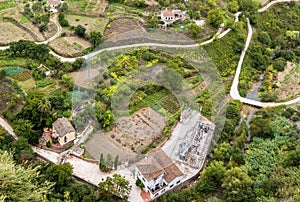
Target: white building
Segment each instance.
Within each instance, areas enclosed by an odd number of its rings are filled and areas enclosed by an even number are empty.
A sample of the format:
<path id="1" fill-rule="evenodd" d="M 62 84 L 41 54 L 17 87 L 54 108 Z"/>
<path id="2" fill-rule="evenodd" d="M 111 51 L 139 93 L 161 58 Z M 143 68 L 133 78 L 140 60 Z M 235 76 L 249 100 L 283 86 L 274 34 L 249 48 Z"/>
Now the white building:
<path id="1" fill-rule="evenodd" d="M 166 24 L 170 24 L 182 18 L 183 14 L 181 11 L 182 10 L 174 10 L 166 9 L 160 12 L 162 13 L 160 14 L 161 18 L 165 23 Z"/>
<path id="2" fill-rule="evenodd" d="M 137 164 L 135 171 L 135 177 L 142 182 L 144 186 L 144 190 L 150 194 L 151 199 L 157 198 L 165 192 L 173 188 L 181 183 L 183 179 L 183 174 L 179 168 L 172 161 L 166 154 L 165 152 L 160 149 L 159 150 L 146 156 L 146 157 Z"/>

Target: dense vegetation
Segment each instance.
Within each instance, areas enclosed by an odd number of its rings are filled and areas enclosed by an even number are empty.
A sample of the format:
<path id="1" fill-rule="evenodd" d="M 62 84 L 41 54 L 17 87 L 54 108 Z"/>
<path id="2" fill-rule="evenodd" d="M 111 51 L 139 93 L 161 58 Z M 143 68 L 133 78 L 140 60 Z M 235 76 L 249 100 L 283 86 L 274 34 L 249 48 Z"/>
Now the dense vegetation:
<path id="1" fill-rule="evenodd" d="M 245 96 L 250 88 L 253 80 L 258 80 L 261 73 L 265 71 L 265 77 L 262 85 L 260 89 L 262 100 L 265 101 L 274 101 L 278 98 L 274 91 L 277 87 L 273 83 L 276 79 L 277 72 L 284 70 L 288 61 L 296 63 L 299 63 L 300 59 L 299 44 L 300 46 L 299 27 L 299 11 L 300 7 L 299 4 L 293 3 L 278 4 L 267 11 L 257 16 L 255 27 L 255 32 L 253 36 L 251 44 L 247 53 L 241 74 L 239 87 L 241 95 Z"/>

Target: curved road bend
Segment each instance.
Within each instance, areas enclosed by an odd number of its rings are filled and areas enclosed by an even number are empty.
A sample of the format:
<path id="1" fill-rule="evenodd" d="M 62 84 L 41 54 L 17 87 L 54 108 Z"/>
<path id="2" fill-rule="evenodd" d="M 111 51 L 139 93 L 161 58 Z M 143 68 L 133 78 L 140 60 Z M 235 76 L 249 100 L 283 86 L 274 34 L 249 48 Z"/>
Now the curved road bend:
<path id="1" fill-rule="evenodd" d="M 273 1 L 269 3 L 265 6 L 259 9 L 258 12 L 260 13 L 264 12 L 268 9 L 273 5 L 278 3 L 291 2 L 293 1 L 298 2 L 296 1 L 300 2 L 300 0 L 276 0 L 274 1 Z"/>
<path id="2" fill-rule="evenodd" d="M 253 32 L 252 27 L 250 23 L 250 21 L 247 17 L 248 30 L 248 34 L 245 46 L 241 54 L 240 59 L 238 64 L 233 82 L 231 87 L 230 96 L 234 99 L 239 100 L 244 103 L 255 106 L 262 107 L 272 107 L 282 105 L 289 105 L 294 104 L 300 101 L 300 97 L 297 98 L 287 102 L 273 103 L 275 102 L 262 102 L 245 98 L 240 96 L 238 89 L 239 77 L 241 70 L 241 69 L 246 52 L 250 44 Z"/>

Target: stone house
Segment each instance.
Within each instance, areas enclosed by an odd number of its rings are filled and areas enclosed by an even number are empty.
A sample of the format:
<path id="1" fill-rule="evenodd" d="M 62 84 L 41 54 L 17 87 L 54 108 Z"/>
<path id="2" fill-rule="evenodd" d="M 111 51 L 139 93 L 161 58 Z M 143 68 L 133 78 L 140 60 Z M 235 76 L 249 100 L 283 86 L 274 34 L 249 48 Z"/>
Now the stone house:
<path id="1" fill-rule="evenodd" d="M 76 139 L 76 132 L 74 128 L 70 122 L 67 118 L 58 118 L 52 125 L 53 127 L 52 132 L 53 130 L 52 137 L 57 138 L 60 145 L 64 145 Z"/>

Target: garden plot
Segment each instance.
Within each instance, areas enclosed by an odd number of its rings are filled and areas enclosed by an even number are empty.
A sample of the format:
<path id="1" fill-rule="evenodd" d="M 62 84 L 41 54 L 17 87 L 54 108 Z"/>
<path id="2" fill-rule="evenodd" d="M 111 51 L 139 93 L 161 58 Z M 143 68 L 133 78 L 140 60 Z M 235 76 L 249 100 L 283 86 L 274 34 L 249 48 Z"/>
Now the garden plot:
<path id="1" fill-rule="evenodd" d="M 56 39 L 48 44 L 55 49 L 57 53 L 68 56 L 74 56 L 82 54 L 82 51 L 91 46 L 91 43 L 81 38 L 77 37 L 63 37 L 65 38 L 60 38 Z"/>
<path id="2" fill-rule="evenodd" d="M 280 100 L 288 100 L 296 97 L 300 95 L 300 82 L 299 84 L 300 78 L 300 65 L 294 64 L 290 62 L 288 62 L 286 67 L 284 71 L 278 73 L 276 85 L 279 87 L 275 90 L 275 92 Z"/>
<path id="3" fill-rule="evenodd" d="M 33 37 L 38 41 L 42 41 L 46 39 L 44 37 L 43 35 L 35 25 L 33 25 L 31 21 L 26 17 L 20 13 L 20 9 L 15 7 L 16 8 L 10 8 L 5 10 L 1 12 L 1 17 L 11 18 L 12 19 L 16 20 L 19 24 L 19 29 L 21 29 L 29 34 Z M 20 28 L 23 27 L 24 27 L 24 29 Z M 14 25 L 14 26 L 18 27 L 15 25 Z M 45 33 L 47 33 L 46 31 Z"/>
<path id="4" fill-rule="evenodd" d="M 95 134 L 87 141 L 85 146 L 87 150 L 95 159 L 99 159 L 102 152 L 105 156 L 110 153 L 114 158 L 118 154 L 120 161 L 130 160 L 134 160 L 142 150 L 150 144 L 156 138 L 160 136 L 165 126 L 166 122 L 165 118 L 150 108 L 145 108 L 135 113 L 130 117 L 122 117 L 116 120 L 114 126 L 112 130 L 108 132 L 100 132 Z"/>
<path id="5" fill-rule="evenodd" d="M 105 29 L 108 22 L 108 19 L 104 18 L 91 17 L 87 17 L 78 15 L 71 15 L 69 14 L 65 16 L 66 20 L 68 20 L 69 24 L 72 26 L 77 27 L 75 26 L 81 25 L 85 27 L 86 29 L 86 33 L 90 33 L 92 31 L 97 31 L 101 33 L 103 33 Z"/>
<path id="6" fill-rule="evenodd" d="M 5 44 L 11 42 L 18 41 L 22 39 L 23 40 L 34 40 L 32 36 L 28 33 L 17 27 L 11 23 L 7 22 L 0 22 L 0 28 L 1 32 L 0 37 L 0 43 Z"/>
<path id="7" fill-rule="evenodd" d="M 6 110 L 7 104 L 10 100 L 11 94 L 13 93 L 13 89 L 5 83 L 4 82 L 0 80 L 0 87 L 1 85 L 0 92 L 0 111 L 4 110 L 5 108 Z"/>
<path id="8" fill-rule="evenodd" d="M 166 124 L 166 119 L 161 115 L 150 108 L 144 108 L 135 113 L 129 117 L 124 117 L 118 118 L 115 122 L 115 127 L 109 132 L 105 134 L 109 140 L 113 142 L 123 148 L 129 149 L 133 152 L 137 153 L 141 152 L 144 148 L 150 144 L 157 138 L 161 135 L 164 128 Z"/>
<path id="9" fill-rule="evenodd" d="M 110 28 L 107 28 L 104 33 L 104 38 L 107 39 L 116 37 L 119 35 L 121 35 L 127 32 L 136 30 L 136 33 L 140 33 L 144 31 L 142 27 L 139 25 L 138 20 L 131 18 L 119 18 L 110 23 Z"/>
<path id="10" fill-rule="evenodd" d="M 106 0 L 68 0 L 68 2 L 69 12 L 73 13 L 77 13 L 77 14 L 81 13 L 87 15 L 92 15 L 90 16 L 97 15 L 103 15 L 105 12 L 105 10 L 108 5 L 108 1 Z"/>
<path id="11" fill-rule="evenodd" d="M 15 7 L 16 5 L 14 0 L 0 0 L 0 10 L 7 9 L 5 8 Z"/>

